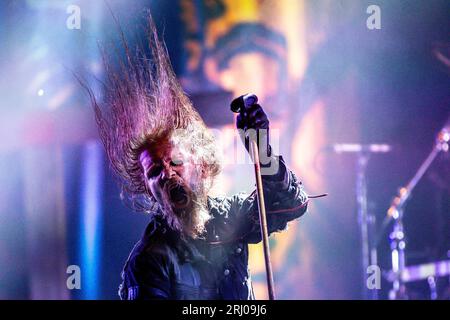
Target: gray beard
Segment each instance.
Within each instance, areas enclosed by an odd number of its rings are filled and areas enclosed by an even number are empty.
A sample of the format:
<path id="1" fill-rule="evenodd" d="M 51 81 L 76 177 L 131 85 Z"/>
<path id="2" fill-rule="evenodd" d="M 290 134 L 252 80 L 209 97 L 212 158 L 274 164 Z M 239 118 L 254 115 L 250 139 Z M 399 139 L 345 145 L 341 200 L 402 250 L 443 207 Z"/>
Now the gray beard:
<path id="1" fill-rule="evenodd" d="M 206 196 L 203 185 L 201 181 L 194 190 L 185 184 L 182 179 L 175 177 L 166 182 L 163 189 L 163 197 L 161 207 L 164 216 L 168 224 L 172 229 L 177 231 L 184 235 L 195 239 L 201 236 L 205 230 L 205 223 L 209 220 L 210 216 L 206 206 Z"/>

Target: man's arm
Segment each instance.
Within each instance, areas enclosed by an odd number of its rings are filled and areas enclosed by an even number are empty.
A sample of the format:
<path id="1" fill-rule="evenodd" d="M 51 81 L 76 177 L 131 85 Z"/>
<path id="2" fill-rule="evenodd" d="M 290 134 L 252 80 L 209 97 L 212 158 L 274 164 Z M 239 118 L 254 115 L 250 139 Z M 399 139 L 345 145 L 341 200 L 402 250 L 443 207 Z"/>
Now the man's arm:
<path id="1" fill-rule="evenodd" d="M 236 126 L 244 143 L 245 148 L 249 151 L 249 140 L 257 138 L 260 160 L 268 227 L 269 233 L 284 230 L 288 222 L 301 216 L 306 212 L 308 198 L 301 183 L 296 177 L 287 167 L 282 157 L 273 155 L 270 145 L 269 132 L 269 121 L 267 116 L 261 106 L 256 103 L 258 99 L 254 99 L 254 104 L 246 106 L 242 97 L 234 100 L 233 103 L 240 103 L 240 112 L 236 120 Z M 244 236 L 247 242 L 255 243 L 261 241 L 258 205 L 255 191 L 251 195 L 245 198 L 241 195 L 236 195 L 232 201 L 232 212 L 237 226 L 240 226 L 238 233 Z"/>
<path id="2" fill-rule="evenodd" d="M 297 178 L 294 173 L 287 168 L 283 158 L 280 156 L 276 158 L 279 160 L 279 170 L 277 174 L 273 176 L 263 176 L 263 182 L 268 228 L 269 233 L 280 231 L 286 229 L 287 223 L 302 216 L 307 211 L 308 198 L 305 192 L 302 184 Z M 239 233 L 244 240 L 249 243 L 257 243 L 261 241 L 261 235 L 259 218 L 258 204 L 255 191 L 248 196 L 241 194 L 234 196 L 232 200 L 232 207 L 234 212 L 231 216 L 235 219 L 236 226 L 239 226 Z"/>

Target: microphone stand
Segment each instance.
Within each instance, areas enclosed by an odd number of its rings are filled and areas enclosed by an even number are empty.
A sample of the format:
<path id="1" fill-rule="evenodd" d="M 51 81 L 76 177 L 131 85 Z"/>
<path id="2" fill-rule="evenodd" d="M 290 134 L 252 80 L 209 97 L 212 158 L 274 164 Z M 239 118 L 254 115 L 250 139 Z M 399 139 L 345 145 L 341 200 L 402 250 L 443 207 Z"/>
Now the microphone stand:
<path id="1" fill-rule="evenodd" d="M 370 157 L 370 154 L 366 152 L 358 152 L 357 157 L 356 193 L 358 217 L 358 223 L 360 227 L 361 246 L 362 254 L 362 272 L 363 294 L 363 299 L 368 299 L 377 300 L 377 290 L 369 290 L 366 284 L 367 272 L 369 265 L 377 264 L 377 258 L 376 247 L 375 249 L 371 246 L 370 235 L 372 234 L 375 217 L 368 212 L 366 168 Z"/>
<path id="2" fill-rule="evenodd" d="M 267 222 L 265 206 L 263 187 L 262 181 L 258 147 L 256 141 L 250 138 L 250 149 L 254 165 L 257 191 L 257 195 L 259 214 L 261 232 L 263 243 L 264 256 L 265 262 L 266 272 L 266 276 L 268 287 L 268 294 L 269 300 L 275 300 L 274 285 L 273 274 L 270 257 L 270 250 L 269 243 Z"/>
<path id="3" fill-rule="evenodd" d="M 256 140 L 246 135 L 246 140 L 248 137 L 250 144 L 249 149 L 252 160 L 254 164 L 256 185 L 257 197 L 259 216 L 265 263 L 268 294 L 269 300 L 275 300 L 274 284 L 272 267 L 270 257 L 270 251 L 268 231 L 266 214 L 264 196 L 259 155 L 259 149 Z M 257 96 L 253 94 L 248 94 L 233 100 L 230 107 L 233 112 L 243 112 L 248 107 L 258 102 Z"/>
<path id="4" fill-rule="evenodd" d="M 356 194 L 358 218 L 358 222 L 360 229 L 362 260 L 361 280 L 363 285 L 362 290 L 363 299 L 378 300 L 378 291 L 375 289 L 369 289 L 366 282 L 368 269 L 369 265 L 377 265 L 377 248 L 373 240 L 375 233 L 375 216 L 368 212 L 366 169 L 371 153 L 385 153 L 391 151 L 391 146 L 384 144 L 370 144 L 366 145 L 358 144 L 336 144 L 332 147 L 336 153 L 356 153 L 357 157 L 356 168 Z"/>

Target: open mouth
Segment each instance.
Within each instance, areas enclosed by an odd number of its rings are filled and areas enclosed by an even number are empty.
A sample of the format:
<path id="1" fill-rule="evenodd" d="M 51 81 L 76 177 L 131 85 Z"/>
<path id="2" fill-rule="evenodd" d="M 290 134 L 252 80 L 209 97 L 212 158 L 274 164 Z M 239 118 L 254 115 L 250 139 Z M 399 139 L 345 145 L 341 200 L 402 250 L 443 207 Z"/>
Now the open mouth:
<path id="1" fill-rule="evenodd" d="M 169 182 L 166 186 L 167 194 L 169 197 L 169 199 L 173 206 L 177 208 L 182 208 L 186 207 L 189 203 L 190 199 L 187 192 L 183 186 L 176 182 Z"/>

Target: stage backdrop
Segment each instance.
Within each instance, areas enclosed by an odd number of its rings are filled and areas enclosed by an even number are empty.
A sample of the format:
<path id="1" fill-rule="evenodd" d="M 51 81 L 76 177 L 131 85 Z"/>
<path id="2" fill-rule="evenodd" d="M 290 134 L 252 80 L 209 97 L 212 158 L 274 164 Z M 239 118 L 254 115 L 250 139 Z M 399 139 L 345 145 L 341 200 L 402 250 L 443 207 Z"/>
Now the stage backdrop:
<path id="1" fill-rule="evenodd" d="M 118 26 L 110 12 L 114 13 L 131 45 L 146 42 L 142 26 L 149 8 L 166 43 L 176 74 L 207 123 L 216 134 L 224 159 L 223 171 L 212 193 L 230 195 L 254 190 L 253 167 L 243 161 L 244 148 L 234 133 L 234 115 L 228 110 L 231 98 L 250 92 L 256 93 L 270 120 L 272 144 L 303 183 L 309 195 L 328 193 L 328 197 L 310 200 L 308 213 L 298 221 L 292 222 L 287 231 L 270 237 L 277 298 L 282 299 L 362 299 L 367 274 L 361 267 L 360 240 L 356 206 L 356 160 L 353 154 L 335 154 L 332 147 L 335 143 L 387 143 L 393 146 L 392 153 L 372 156 L 367 167 L 369 211 L 381 222 L 397 189 L 408 181 L 431 150 L 436 132 L 445 124 L 450 108 L 450 79 L 447 57 L 436 54 L 436 47 L 448 56 L 450 2 L 446 0 L 421 1 L 255 0 L 122 0 L 100 1 L 78 0 L 28 0 L 3 2 L 0 12 L 0 182 L 0 299 L 116 299 L 121 270 L 131 249 L 141 236 L 148 221 L 147 216 L 133 212 L 121 202 L 116 178 L 112 174 L 99 140 L 88 98 L 73 76 L 73 71 L 89 80 L 101 100 L 102 65 L 97 42 L 107 46 L 120 41 Z M 445 259 L 450 246 L 448 158 L 440 158 L 422 182 L 407 209 L 408 264 L 429 262 Z M 261 245 L 251 245 L 250 264 L 257 299 L 267 298 Z M 379 265 L 384 270 L 390 270 L 388 232 L 384 232 L 379 247 Z M 66 282 L 68 266 L 79 266 L 81 271 L 81 288 L 69 289 Z M 381 11 L 381 29 L 367 28 L 369 5 L 378 5 Z M 423 282 L 415 297 L 427 298 L 427 285 Z M 383 280 L 380 296 L 386 299 L 390 284 Z"/>

